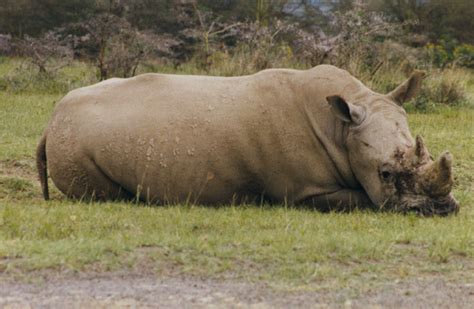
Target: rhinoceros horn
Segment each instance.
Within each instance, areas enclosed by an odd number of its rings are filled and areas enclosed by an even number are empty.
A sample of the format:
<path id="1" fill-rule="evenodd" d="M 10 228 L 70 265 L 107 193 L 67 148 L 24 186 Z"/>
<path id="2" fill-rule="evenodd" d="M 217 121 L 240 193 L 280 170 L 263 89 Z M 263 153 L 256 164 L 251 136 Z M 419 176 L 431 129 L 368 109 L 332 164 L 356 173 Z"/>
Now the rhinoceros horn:
<path id="1" fill-rule="evenodd" d="M 425 189 L 430 196 L 434 197 L 441 196 L 445 196 L 449 194 L 451 190 L 453 185 L 452 166 L 452 155 L 448 152 L 444 152 L 441 156 L 426 169 L 425 174 Z"/>
<path id="2" fill-rule="evenodd" d="M 431 156 L 430 155 L 424 143 L 424 142 L 423 138 L 419 135 L 417 135 L 416 138 L 416 143 L 415 152 L 417 163 L 424 163 L 428 162 Z"/>

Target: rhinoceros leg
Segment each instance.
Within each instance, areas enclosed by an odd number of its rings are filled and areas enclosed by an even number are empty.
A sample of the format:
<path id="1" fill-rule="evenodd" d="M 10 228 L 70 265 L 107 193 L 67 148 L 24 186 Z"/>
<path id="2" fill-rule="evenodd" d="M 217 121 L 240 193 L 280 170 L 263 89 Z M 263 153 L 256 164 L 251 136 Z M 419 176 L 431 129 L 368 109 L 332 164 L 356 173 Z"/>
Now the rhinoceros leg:
<path id="1" fill-rule="evenodd" d="M 94 200 L 102 201 L 109 200 L 131 200 L 135 197 L 108 177 L 93 160 L 82 155 L 80 160 L 71 160 L 62 167 L 61 165 L 62 171 L 54 173 L 60 181 L 57 184 L 58 188 L 64 193 L 71 198 L 89 201 Z M 52 177 L 54 182 L 54 177 Z"/>
<path id="2" fill-rule="evenodd" d="M 331 193 L 312 197 L 304 201 L 305 204 L 313 206 L 322 211 L 343 211 L 352 210 L 357 208 L 361 209 L 366 208 L 370 208 L 375 207 L 365 192 L 361 190 L 356 190 L 344 189 Z"/>

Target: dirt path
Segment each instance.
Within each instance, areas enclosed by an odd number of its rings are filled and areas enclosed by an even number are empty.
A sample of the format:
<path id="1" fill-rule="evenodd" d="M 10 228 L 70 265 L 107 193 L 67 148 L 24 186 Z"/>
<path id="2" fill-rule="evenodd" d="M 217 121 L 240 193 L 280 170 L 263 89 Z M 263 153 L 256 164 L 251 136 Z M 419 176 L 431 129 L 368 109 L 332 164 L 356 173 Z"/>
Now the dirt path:
<path id="1" fill-rule="evenodd" d="M 380 308 L 414 308 L 470 308 L 474 302 L 474 283 L 450 283 L 439 277 L 435 278 L 394 283 L 387 283 L 362 295 L 351 289 L 329 292 L 282 292 L 262 284 L 249 283 L 230 280 L 202 279 L 187 277 L 162 278 L 151 276 L 112 273 L 99 275 L 82 275 L 72 278 L 50 278 L 33 283 L 28 283 L 0 277 L 0 308 L 101 308 L 108 307 L 131 308 L 249 308 L 266 308 L 309 307 Z"/>

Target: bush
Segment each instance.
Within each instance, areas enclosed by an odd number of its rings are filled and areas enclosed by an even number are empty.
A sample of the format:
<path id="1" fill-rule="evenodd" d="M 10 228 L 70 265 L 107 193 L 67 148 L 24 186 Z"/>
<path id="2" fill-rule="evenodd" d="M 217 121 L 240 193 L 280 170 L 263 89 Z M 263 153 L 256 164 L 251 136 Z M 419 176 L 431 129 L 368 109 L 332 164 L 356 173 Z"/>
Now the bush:
<path id="1" fill-rule="evenodd" d="M 455 61 L 456 64 L 462 66 L 469 68 L 474 68 L 474 45 L 470 44 L 464 44 L 457 46 L 454 50 L 453 54 Z"/>
<path id="2" fill-rule="evenodd" d="M 125 78 L 134 76 L 139 65 L 150 51 L 152 43 L 156 43 L 147 38 L 145 34 L 132 27 L 126 19 L 107 13 L 103 13 L 83 22 L 70 25 L 66 32 L 74 32 L 74 49 L 76 54 L 92 61 L 96 66 L 99 80 L 104 80 L 111 77 L 121 77 Z"/>
<path id="3" fill-rule="evenodd" d="M 417 110 L 426 110 L 435 105 L 440 104 L 454 106 L 462 104 L 467 101 L 466 88 L 466 82 L 468 79 L 468 73 L 460 69 L 447 69 L 443 70 L 434 70 L 430 72 L 423 84 L 420 94 L 415 98 L 414 105 Z"/>
<path id="4" fill-rule="evenodd" d="M 54 31 L 49 31 L 39 38 L 35 38 L 27 36 L 23 39 L 18 40 L 13 44 L 17 54 L 27 58 L 32 65 L 36 67 L 37 71 L 46 75 L 54 75 L 57 71 L 66 66 L 73 60 L 73 52 L 68 41 L 64 39 Z"/>
<path id="5" fill-rule="evenodd" d="M 13 50 L 12 41 L 11 35 L 8 35 L 0 34 L 0 56 L 4 56 L 12 54 Z"/>
<path id="6" fill-rule="evenodd" d="M 458 45 L 456 41 L 450 41 L 440 40 L 439 44 L 428 43 L 425 47 L 425 61 L 436 67 L 443 68 L 449 65 L 455 65 L 470 68 L 474 68 L 474 45 L 470 44 L 464 44 Z"/>
<path id="7" fill-rule="evenodd" d="M 439 105 L 456 106 L 468 102 L 467 91 L 469 77 L 471 73 L 467 70 L 461 68 L 452 67 L 444 69 L 431 69 L 427 68 L 427 76 L 422 85 L 420 92 L 407 106 L 409 110 L 428 111 L 432 110 Z M 348 65 L 355 71 L 354 75 L 370 88 L 380 93 L 388 93 L 394 89 L 410 75 L 414 68 L 410 66 L 407 66 L 406 62 L 394 63 L 387 62 L 382 64 L 375 74 L 364 66 L 362 62 L 356 59 Z"/>
<path id="8" fill-rule="evenodd" d="M 429 43 L 426 47 L 425 46 L 426 50 L 427 58 L 428 62 L 437 67 L 444 67 L 451 61 L 450 56 L 447 50 L 442 45 Z"/>

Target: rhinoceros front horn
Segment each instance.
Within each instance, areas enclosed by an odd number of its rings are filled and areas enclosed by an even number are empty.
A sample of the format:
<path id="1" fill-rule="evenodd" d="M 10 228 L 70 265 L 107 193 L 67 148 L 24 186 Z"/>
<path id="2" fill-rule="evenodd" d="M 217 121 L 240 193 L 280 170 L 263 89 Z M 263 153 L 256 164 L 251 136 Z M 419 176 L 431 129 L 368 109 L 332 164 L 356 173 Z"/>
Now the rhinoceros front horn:
<path id="1" fill-rule="evenodd" d="M 452 188 L 454 180 L 452 174 L 452 156 L 449 152 L 445 152 L 434 162 L 433 162 L 426 172 L 426 189 L 428 194 L 433 197 L 441 196 L 445 196 L 449 194 Z"/>

